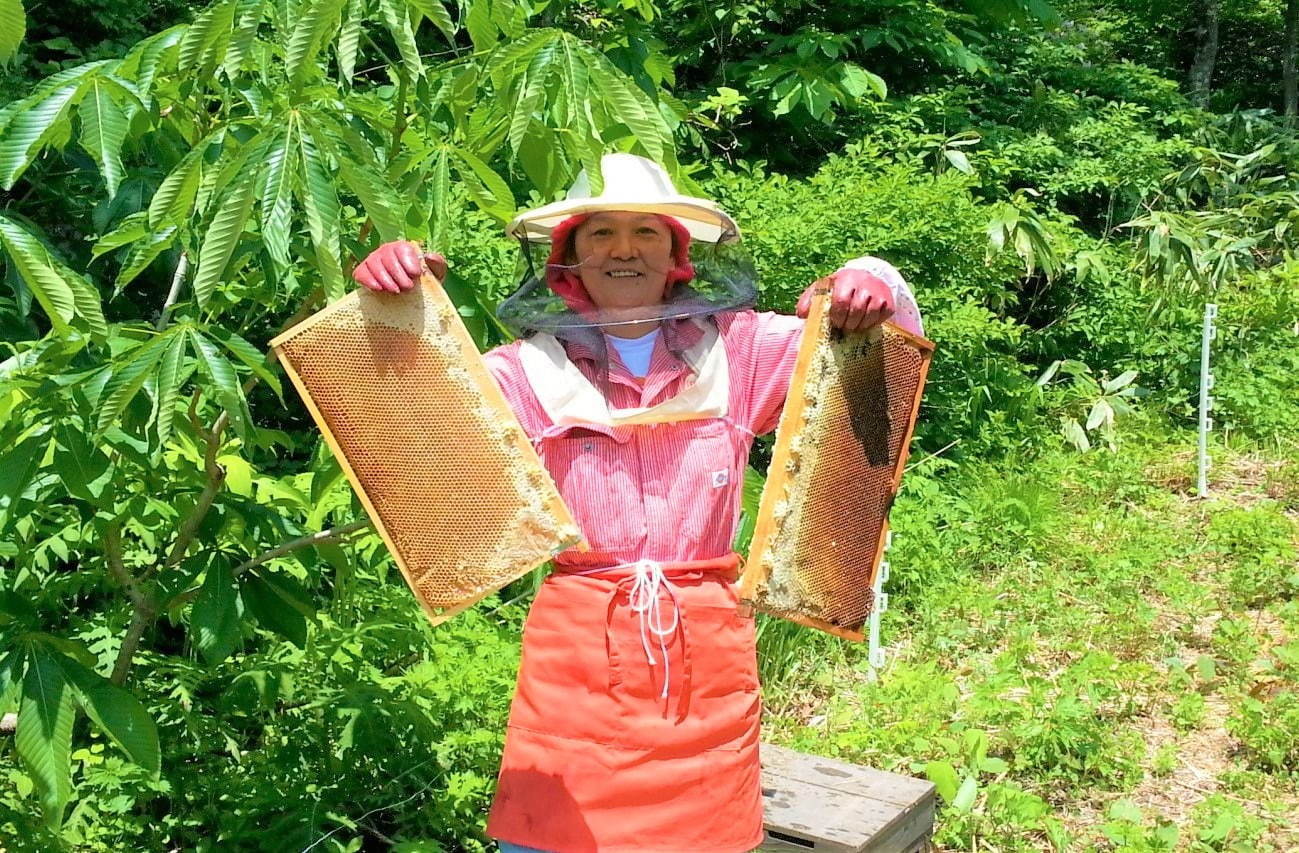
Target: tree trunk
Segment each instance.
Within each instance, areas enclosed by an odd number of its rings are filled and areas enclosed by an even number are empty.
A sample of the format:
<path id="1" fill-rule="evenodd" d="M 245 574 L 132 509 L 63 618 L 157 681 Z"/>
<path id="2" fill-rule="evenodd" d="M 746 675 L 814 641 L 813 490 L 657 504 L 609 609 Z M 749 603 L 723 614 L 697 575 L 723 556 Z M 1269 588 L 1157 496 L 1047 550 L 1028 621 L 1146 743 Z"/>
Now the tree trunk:
<path id="1" fill-rule="evenodd" d="M 1220 0 L 1203 0 L 1203 16 L 1194 31 L 1197 42 L 1196 52 L 1188 79 L 1191 100 L 1198 106 L 1207 108 L 1209 100 L 1210 86 L 1219 46 L 1219 22 Z"/>
<path id="2" fill-rule="evenodd" d="M 1288 0 L 1285 11 L 1285 40 L 1283 56 L 1283 78 L 1284 86 L 1283 109 L 1289 123 L 1293 126 L 1299 107 L 1299 79 L 1297 79 L 1296 62 L 1299 57 L 1299 0 Z"/>

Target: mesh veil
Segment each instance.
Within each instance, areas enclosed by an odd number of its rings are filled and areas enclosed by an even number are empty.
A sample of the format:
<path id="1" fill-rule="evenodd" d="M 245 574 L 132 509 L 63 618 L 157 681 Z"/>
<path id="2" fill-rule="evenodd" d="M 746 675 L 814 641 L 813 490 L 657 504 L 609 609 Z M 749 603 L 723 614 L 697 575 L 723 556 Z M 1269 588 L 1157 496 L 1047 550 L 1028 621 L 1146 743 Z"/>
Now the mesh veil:
<path id="1" fill-rule="evenodd" d="M 548 244 L 521 240 L 521 284 L 497 309 L 497 317 L 518 336 L 549 333 L 566 344 L 579 344 L 595 356 L 600 383 L 607 385 L 610 354 L 605 335 L 620 326 L 658 321 L 666 351 L 680 359 L 686 346 L 681 332 L 692 321 L 706 320 L 722 312 L 751 308 L 756 302 L 757 275 L 748 253 L 728 240 L 733 235 L 725 235 L 716 244 L 689 243 L 687 252 L 674 242 L 674 253 L 679 263 L 671 270 L 654 270 L 674 282 L 665 299 L 656 304 L 631 308 L 597 308 L 576 281 L 585 260 L 568 258 L 569 263 L 556 262 L 567 253 Z M 673 226 L 674 241 L 682 240 L 686 230 L 673 220 L 662 217 Z M 571 240 L 571 228 L 556 228 L 555 238 L 566 241 Z"/>

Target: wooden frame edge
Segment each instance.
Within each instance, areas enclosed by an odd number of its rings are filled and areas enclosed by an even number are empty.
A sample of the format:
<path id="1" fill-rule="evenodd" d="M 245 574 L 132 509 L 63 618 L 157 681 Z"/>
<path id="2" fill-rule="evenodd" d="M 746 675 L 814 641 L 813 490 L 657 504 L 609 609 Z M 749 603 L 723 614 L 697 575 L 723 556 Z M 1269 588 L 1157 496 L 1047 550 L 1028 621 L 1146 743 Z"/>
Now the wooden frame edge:
<path id="1" fill-rule="evenodd" d="M 773 461 L 789 449 L 794 431 L 784 429 L 787 422 L 791 424 L 802 418 L 806 407 L 806 398 L 801 394 L 811 362 L 811 355 L 818 344 L 829 292 L 827 288 L 818 290 L 812 298 L 808 317 L 804 325 L 794 372 L 791 376 L 785 404 L 776 431 L 776 440 L 772 454 Z M 773 465 L 768 468 L 748 555 L 739 584 L 739 595 L 762 610 L 752 599 L 755 590 L 769 580 L 770 573 L 759 558 L 766 550 L 775 525 L 774 508 L 787 485 L 791 474 L 785 470 L 773 470 Z M 794 400 L 790 396 L 795 389 L 801 391 Z"/>
<path id="2" fill-rule="evenodd" d="M 540 565 L 533 565 L 476 596 L 449 609 L 435 608 L 416 592 L 411 573 L 360 480 L 344 454 L 327 420 L 317 407 L 304 382 L 282 345 L 333 314 L 357 301 L 359 291 L 353 291 L 273 338 L 269 345 L 287 374 L 377 532 L 431 625 L 435 626 L 462 612 Z M 562 522 L 581 532 L 536 452 L 532 446 L 499 387 L 486 368 L 482 358 L 455 310 L 456 321 L 452 334 L 460 348 L 464 363 L 480 392 L 490 397 L 504 411 L 509 413 L 516 431 L 513 440 L 519 450 L 545 473 L 552 492 L 546 499 L 547 508 Z M 426 271 L 420 278 L 420 285 L 428 290 L 434 298 L 451 302 L 436 278 Z M 589 545 L 583 537 L 574 542 L 568 538 L 558 550 L 573 547 L 588 551 Z"/>
<path id="3" fill-rule="evenodd" d="M 800 393 L 793 401 L 788 396 L 777 430 L 777 438 L 759 506 L 759 511 L 739 587 L 740 598 L 761 612 L 856 642 L 865 641 L 864 631 L 848 629 L 802 614 L 765 608 L 753 599 L 754 591 L 768 581 L 771 574 L 758 559 L 766 549 L 775 526 L 774 506 L 793 475 L 783 468 L 773 473 L 774 461 L 787 452 L 793 436 L 785 433 L 786 418 L 802 418 L 807 398 Z M 902 440 L 899 457 L 891 478 L 889 511 L 884 518 L 874 557 L 866 579 L 872 586 L 880 567 L 890 531 L 889 517 L 904 473 L 936 343 L 886 320 L 883 325 L 920 351 L 921 363 L 906 433 Z M 828 308 L 829 288 L 818 288 L 814 294 L 800 344 L 795 371 L 790 380 L 790 394 L 805 383 L 811 360 L 810 355 L 819 342 L 823 315 Z"/>

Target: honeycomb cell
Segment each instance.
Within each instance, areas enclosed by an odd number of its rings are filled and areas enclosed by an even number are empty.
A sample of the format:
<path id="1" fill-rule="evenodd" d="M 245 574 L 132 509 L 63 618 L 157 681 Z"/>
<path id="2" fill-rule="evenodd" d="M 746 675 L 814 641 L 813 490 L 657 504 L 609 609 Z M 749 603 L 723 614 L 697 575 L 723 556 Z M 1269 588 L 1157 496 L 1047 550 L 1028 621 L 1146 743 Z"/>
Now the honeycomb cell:
<path id="1" fill-rule="evenodd" d="M 818 296 L 808 320 L 759 509 L 746 573 L 741 581 L 741 595 L 766 612 L 858 640 L 874 605 L 872 584 L 882 558 L 889 513 L 901 477 L 934 344 L 887 323 L 866 332 L 845 334 L 830 328 L 824 296 Z"/>
<path id="2" fill-rule="evenodd" d="M 426 276 L 419 287 L 399 295 L 354 291 L 271 342 L 427 616 L 436 625 L 581 540 L 580 533 L 554 485 L 483 362 L 454 307 L 435 280 Z"/>

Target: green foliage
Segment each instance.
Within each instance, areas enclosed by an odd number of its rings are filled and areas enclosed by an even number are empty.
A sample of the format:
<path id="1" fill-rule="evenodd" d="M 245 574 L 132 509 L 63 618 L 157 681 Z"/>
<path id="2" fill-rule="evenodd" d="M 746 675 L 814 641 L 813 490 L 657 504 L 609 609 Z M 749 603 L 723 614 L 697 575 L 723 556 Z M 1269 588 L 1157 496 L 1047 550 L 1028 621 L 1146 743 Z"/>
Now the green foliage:
<path id="1" fill-rule="evenodd" d="M 1299 691 L 1290 689 L 1278 692 L 1263 699 L 1247 696 L 1243 698 L 1228 722 L 1228 728 L 1241 742 L 1252 764 L 1268 770 L 1294 773 L 1299 771 L 1299 715 Z"/>
<path id="2" fill-rule="evenodd" d="M 41 805 L 48 840 L 92 839 L 111 822 L 146 847 L 193 844 L 204 806 L 194 801 L 182 822 L 151 829 L 123 812 L 82 761 L 73 722 L 79 707 L 146 776 L 131 776 L 129 797 L 146 803 L 167 785 L 207 789 L 181 782 L 187 742 L 281 760 L 239 732 L 250 698 L 243 685 L 266 683 L 253 663 L 264 654 L 291 661 L 269 635 L 287 638 L 300 656 L 313 648 L 329 607 L 347 607 L 386 573 L 363 575 L 357 561 L 385 562 L 374 537 L 351 554 L 341 548 L 364 531 L 335 463 L 322 453 L 300 412 L 285 411 L 280 379 L 264 355 L 266 341 L 293 313 L 345 292 L 348 262 L 371 238 L 437 241 L 472 227 L 481 249 L 464 253 L 466 269 L 500 260 L 480 235 L 513 213 L 518 178 L 548 198 L 607 149 L 641 150 L 674 168 L 670 115 L 598 50 L 559 27 L 530 27 L 526 13 L 482 21 L 483 3 L 468 8 L 470 50 L 444 8 L 433 3 L 314 2 L 290 17 L 283 7 L 251 0 L 222 0 L 114 57 L 60 70 L 0 111 L 0 175 L 5 186 L 30 195 L 53 183 L 67 191 L 67 168 L 102 200 L 67 193 L 59 202 L 70 221 L 32 223 L 21 205 L 0 217 L 0 236 L 12 298 L 0 300 L 11 355 L 0 367 L 0 537 L 5 543 L 4 594 L 28 605 L 0 627 L 3 647 L 27 650 L 6 660 L 6 704 L 17 704 L 22 777 Z M 307 714 L 302 725 L 351 744 L 363 725 L 430 742 L 434 718 L 454 725 L 448 694 L 414 703 L 410 725 L 385 728 L 379 717 L 402 714 L 402 699 L 355 695 L 336 729 Z M 473 826 L 492 777 L 490 747 L 472 766 L 444 780 L 445 812 L 422 831 L 450 843 Z M 485 347 L 500 339 L 500 329 L 484 319 L 485 294 L 448 281 Z M 419 26 L 426 18 L 452 44 L 451 59 L 430 64 L 421 57 Z M 299 815 L 290 819 L 306 846 L 324 827 Z M 264 792 L 246 797 L 248 814 L 285 805 Z M 344 624 L 381 632 L 384 624 L 357 610 Z M 145 670 L 129 691 L 123 685 L 134 663 Z M 317 799 L 303 814 L 330 815 Z M 321 767 L 307 778 L 333 778 L 338 772 Z M 401 745 L 387 741 L 379 752 L 397 756 Z M 603 93 L 576 106 L 575 92 Z"/>
<path id="3" fill-rule="evenodd" d="M 1208 527 L 1209 540 L 1219 552 L 1231 555 L 1233 563 L 1227 574 L 1226 593 L 1243 606 L 1257 606 L 1278 598 L 1294 597 L 1299 591 L 1299 527 L 1275 505 L 1268 502 L 1247 510 L 1233 509 L 1215 515 Z"/>
<path id="4" fill-rule="evenodd" d="M 1060 849 L 1128 847 L 1140 850 L 1285 848 L 1292 803 L 1287 774 L 1246 749 L 1241 723 L 1222 723 L 1217 709 L 1229 704 L 1231 719 L 1244 718 L 1245 697 L 1277 698 L 1295 683 L 1293 646 L 1258 632 L 1254 612 L 1218 593 L 1228 585 L 1226 568 L 1249 557 L 1239 549 L 1223 556 L 1202 549 L 1225 506 L 1203 514 L 1188 512 L 1188 499 L 1169 495 L 1156 462 L 1161 457 L 1188 461 L 1189 436 L 1142 437 L 1129 420 L 1120 453 L 1076 455 L 1063 450 L 990 464 L 954 466 L 911 474 L 895 509 L 892 601 L 904 602 L 884 615 L 891 662 L 875 679 L 865 678 L 865 650 L 848 646 L 841 662 L 818 650 L 822 665 L 797 667 L 766 698 L 776 741 L 801 748 L 929 778 L 939 790 L 937 841 L 948 848 L 1038 849 L 1047 842 Z M 1221 788 L 1242 798 L 1211 797 L 1183 820 L 1148 794 L 1204 769 L 1202 752 L 1209 743 L 1232 768 L 1268 767 L 1238 786 L 1221 774 Z M 1262 749 L 1282 749 L 1291 739 L 1282 698 L 1273 712 L 1252 723 Z M 1198 629 L 1174 638 L 1166 625 L 1212 623 L 1210 650 Z M 1243 508 L 1257 501 L 1256 487 L 1235 497 Z M 1102 802 L 1096 819 L 1079 820 L 1079 812 Z M 1254 660 L 1267 645 L 1264 669 Z"/>

